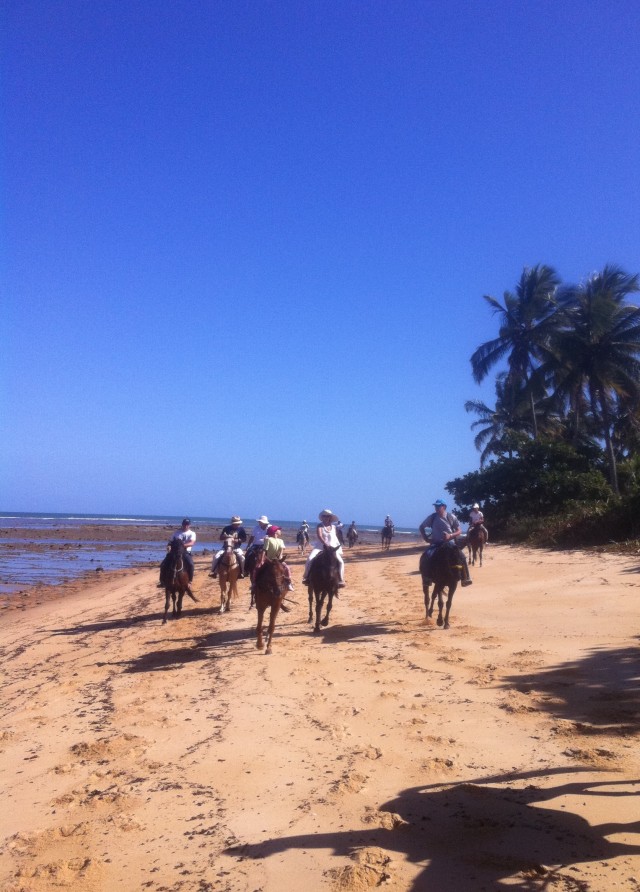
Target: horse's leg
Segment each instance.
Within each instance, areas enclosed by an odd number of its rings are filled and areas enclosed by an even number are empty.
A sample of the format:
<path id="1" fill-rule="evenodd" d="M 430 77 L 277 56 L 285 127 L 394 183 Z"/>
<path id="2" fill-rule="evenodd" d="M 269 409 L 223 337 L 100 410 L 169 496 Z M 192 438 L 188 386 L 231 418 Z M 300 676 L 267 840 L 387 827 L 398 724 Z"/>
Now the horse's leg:
<path id="1" fill-rule="evenodd" d="M 173 618 L 177 618 L 177 605 L 176 592 L 172 590 L 171 594 L 172 602 L 172 614 Z"/>
<path id="2" fill-rule="evenodd" d="M 220 565 L 218 575 L 220 590 L 220 605 L 219 614 L 224 614 L 226 607 L 227 575 L 225 569 Z"/>
<path id="3" fill-rule="evenodd" d="M 167 618 L 169 607 L 170 601 L 170 597 L 171 597 L 169 588 L 165 588 L 165 607 L 163 620 L 163 624 L 167 622 Z"/>
<path id="4" fill-rule="evenodd" d="M 327 604 L 327 608 L 325 616 L 321 623 L 322 626 L 326 627 L 329 623 L 329 619 L 331 611 L 334 594 L 333 589 L 328 592 Z"/>
<path id="5" fill-rule="evenodd" d="M 429 615 L 429 583 L 425 581 L 423 576 L 422 582 L 424 599 L 425 611 L 425 616 L 428 617 Z"/>
<path id="6" fill-rule="evenodd" d="M 444 608 L 443 594 L 444 586 L 439 584 L 437 593 L 438 601 L 438 610 L 437 625 L 442 627 L 443 623 L 443 606 Z M 434 599 L 435 597 L 435 591 L 434 593 Z"/>
<path id="7" fill-rule="evenodd" d="M 316 606 L 316 614 L 314 630 L 314 634 L 320 633 L 321 618 L 322 608 L 325 596 L 325 591 L 320 592 L 316 592 L 315 598 Z"/>
<path id="8" fill-rule="evenodd" d="M 481 542 L 479 546 L 479 566 L 482 567 L 483 550 L 484 544 Z"/>
<path id="9" fill-rule="evenodd" d="M 262 650 L 264 646 L 263 639 L 263 634 L 262 630 L 264 615 L 267 604 L 261 601 L 259 605 L 256 601 L 257 613 L 257 641 L 256 646 L 258 650 Z"/>
<path id="10" fill-rule="evenodd" d="M 448 586 L 448 595 L 446 604 L 446 608 L 444 620 L 444 628 L 447 629 L 449 628 L 449 616 L 453 598 L 455 592 L 457 587 L 457 582 Z"/>
<path id="11" fill-rule="evenodd" d="M 312 586 L 308 586 L 309 613 L 308 622 L 310 625 L 313 621 L 313 598 L 314 600 L 313 590 Z"/>
<path id="12" fill-rule="evenodd" d="M 427 615 L 432 618 L 434 607 L 435 601 L 438 593 L 437 591 L 438 587 L 437 583 L 434 583 L 434 587 L 432 592 L 430 604 Z"/>
<path id="13" fill-rule="evenodd" d="M 232 599 L 237 595 L 237 581 L 239 569 L 236 570 L 232 569 L 229 574 L 227 593 L 227 612 L 230 612 Z"/>
<path id="14" fill-rule="evenodd" d="M 176 609 L 177 609 L 176 617 L 178 618 L 181 616 L 184 592 L 181 588 L 178 593 Z"/>
<path id="15" fill-rule="evenodd" d="M 272 650 L 272 639 L 274 634 L 276 617 L 279 611 L 281 600 L 278 598 L 272 602 L 270 613 L 270 618 L 267 635 L 267 640 L 265 652 L 265 656 L 271 654 Z"/>

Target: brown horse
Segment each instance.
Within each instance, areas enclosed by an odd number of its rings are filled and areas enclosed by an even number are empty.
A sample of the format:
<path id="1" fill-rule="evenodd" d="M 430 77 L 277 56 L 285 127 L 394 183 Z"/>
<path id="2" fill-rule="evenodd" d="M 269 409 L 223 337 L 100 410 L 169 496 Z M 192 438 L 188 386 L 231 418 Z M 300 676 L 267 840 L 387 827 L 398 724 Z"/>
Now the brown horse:
<path id="1" fill-rule="evenodd" d="M 164 571 L 165 591 L 165 606 L 163 624 L 167 622 L 170 601 L 173 601 L 172 617 L 177 618 L 181 617 L 183 598 L 185 593 L 189 595 L 195 603 L 198 600 L 191 591 L 188 572 L 185 565 L 184 558 L 185 545 L 181 539 L 172 539 L 169 548 L 166 567 Z"/>
<path id="2" fill-rule="evenodd" d="M 237 597 L 237 582 L 240 572 L 240 568 L 237 556 L 235 552 L 236 543 L 234 537 L 227 537 L 223 542 L 223 554 L 220 559 L 218 567 L 218 577 L 220 588 L 220 606 L 219 613 L 221 614 L 231 609 L 231 599 Z"/>
<path id="3" fill-rule="evenodd" d="M 257 649 L 262 650 L 264 646 L 263 635 L 263 621 L 266 610 L 270 607 L 270 615 L 266 641 L 265 655 L 271 654 L 276 619 L 288 589 L 288 581 L 283 563 L 266 560 L 255 572 L 255 603 L 257 610 Z"/>
<path id="4" fill-rule="evenodd" d="M 321 625 L 326 627 L 329 623 L 333 600 L 337 595 L 340 579 L 339 563 L 336 554 L 337 548 L 325 545 L 323 551 L 316 555 L 312 561 L 308 576 L 309 612 L 308 623 L 313 622 L 313 600 L 315 594 L 315 620 L 314 633 L 319 634 Z M 326 596 L 327 606 L 325 617 L 321 620 L 322 608 Z"/>
<path id="5" fill-rule="evenodd" d="M 472 565 L 475 565 L 477 556 L 479 559 L 479 566 L 482 567 L 483 550 L 488 538 L 486 529 L 481 525 L 475 525 L 470 527 L 467 536 L 467 545 Z"/>
<path id="6" fill-rule="evenodd" d="M 457 548 L 443 545 L 434 548 L 432 547 L 426 549 L 421 556 L 419 564 L 419 569 L 422 579 L 425 609 L 427 618 L 432 617 L 436 596 L 438 600 L 438 610 L 437 625 L 449 629 L 449 616 L 453 598 L 459 582 L 461 565 Z M 446 587 L 447 595 L 446 609 L 443 618 L 443 595 Z M 434 587 L 430 600 L 429 587 L 432 583 Z"/>
<path id="7" fill-rule="evenodd" d="M 381 540 L 382 550 L 389 550 L 394 533 L 393 527 L 385 525 L 381 530 Z"/>

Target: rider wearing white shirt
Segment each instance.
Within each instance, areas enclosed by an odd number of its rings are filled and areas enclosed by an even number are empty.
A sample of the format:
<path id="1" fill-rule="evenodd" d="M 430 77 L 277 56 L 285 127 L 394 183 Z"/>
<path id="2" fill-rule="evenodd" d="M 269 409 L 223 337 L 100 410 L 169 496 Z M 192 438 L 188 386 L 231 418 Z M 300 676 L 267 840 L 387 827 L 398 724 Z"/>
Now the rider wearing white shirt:
<path id="1" fill-rule="evenodd" d="M 320 523 L 316 528 L 316 541 L 312 550 L 306 562 L 303 579 L 303 584 L 307 584 L 308 576 L 312 560 L 324 549 L 325 545 L 336 549 L 335 553 L 339 564 L 339 568 L 340 578 L 339 587 L 345 587 L 344 574 L 344 561 L 342 555 L 342 548 L 334 524 L 335 522 L 339 522 L 339 518 L 332 512 L 327 509 L 320 513 L 319 517 Z"/>
<path id="2" fill-rule="evenodd" d="M 191 550 L 196 541 L 196 533 L 190 529 L 191 521 L 186 517 L 182 522 L 181 529 L 175 532 L 171 538 L 180 540 L 185 544 L 184 561 L 187 568 L 190 583 L 193 581 L 194 571 L 194 565 Z M 160 578 L 159 587 L 164 587 L 165 583 L 164 578 L 164 571 L 168 564 L 168 554 L 162 562 L 160 568 Z"/>

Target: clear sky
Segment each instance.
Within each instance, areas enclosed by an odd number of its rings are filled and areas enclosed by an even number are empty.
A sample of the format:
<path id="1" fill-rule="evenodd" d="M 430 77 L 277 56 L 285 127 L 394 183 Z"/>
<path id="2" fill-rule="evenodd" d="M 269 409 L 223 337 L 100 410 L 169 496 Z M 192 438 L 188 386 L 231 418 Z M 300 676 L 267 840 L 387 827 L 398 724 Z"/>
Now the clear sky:
<path id="1" fill-rule="evenodd" d="M 465 399 L 494 400 L 493 382 L 477 386 L 468 359 L 479 344 L 497 335 L 496 322 L 481 296 L 513 288 L 524 266 L 554 265 L 564 281 L 577 281 L 609 262 L 640 272 L 640 5 L 637 0 L 504 2 L 312 0 L 5 0 L 3 5 L 2 294 L 0 505 L 1 510 L 159 513 L 313 518 L 323 506 L 361 523 L 381 522 L 387 512 L 401 525 L 418 525 L 448 480 L 479 467 Z"/>

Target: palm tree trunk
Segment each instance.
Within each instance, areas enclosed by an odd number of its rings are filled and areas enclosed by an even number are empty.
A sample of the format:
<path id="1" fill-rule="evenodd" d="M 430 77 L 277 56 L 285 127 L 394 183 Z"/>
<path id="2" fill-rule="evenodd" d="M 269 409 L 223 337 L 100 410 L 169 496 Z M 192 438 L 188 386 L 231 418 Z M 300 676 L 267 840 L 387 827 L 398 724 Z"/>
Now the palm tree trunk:
<path id="1" fill-rule="evenodd" d="M 532 418 L 532 422 L 533 440 L 537 439 L 538 433 L 537 421 L 535 407 L 534 397 L 531 391 L 529 395 L 530 405 Z"/>
<path id="2" fill-rule="evenodd" d="M 618 481 L 617 466 L 611 433 L 611 423 L 609 409 L 607 403 L 605 394 L 600 390 L 599 398 L 603 428 L 607 459 L 609 464 L 610 478 L 610 482 L 613 490 L 616 496 L 620 496 Z"/>

